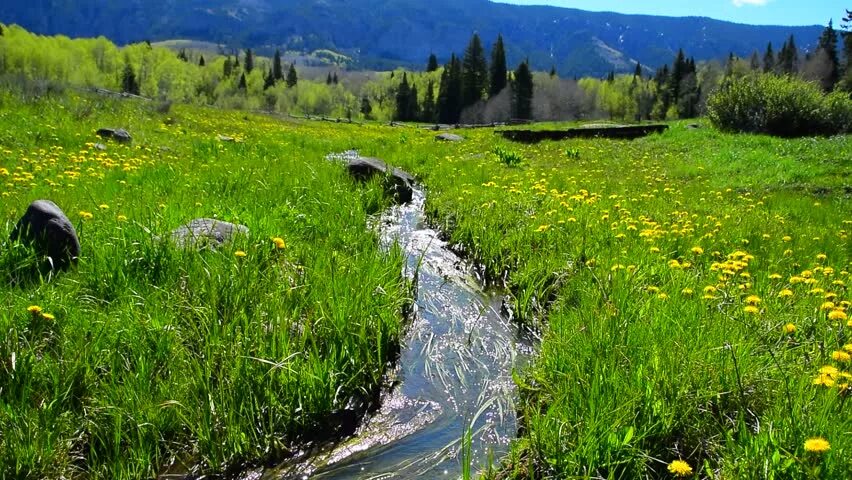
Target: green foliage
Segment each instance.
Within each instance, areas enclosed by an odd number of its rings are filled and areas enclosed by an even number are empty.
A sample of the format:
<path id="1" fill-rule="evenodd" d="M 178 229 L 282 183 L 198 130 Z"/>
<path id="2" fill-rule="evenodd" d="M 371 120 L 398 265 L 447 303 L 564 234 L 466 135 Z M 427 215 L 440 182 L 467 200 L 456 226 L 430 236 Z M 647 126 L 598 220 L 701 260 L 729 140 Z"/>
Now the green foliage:
<path id="1" fill-rule="evenodd" d="M 426 71 L 430 73 L 436 71 L 439 67 L 437 58 L 435 54 L 431 53 L 428 59 L 427 64 Z"/>
<path id="2" fill-rule="evenodd" d="M 753 75 L 731 80 L 708 100 L 708 117 L 715 126 L 724 131 L 759 133 L 788 137 L 812 135 L 829 135 L 852 132 L 852 99 L 843 94 L 824 95 L 816 84 L 790 77 L 779 77 L 772 75 Z"/>
<path id="3" fill-rule="evenodd" d="M 489 76 L 489 97 L 493 97 L 497 95 L 506 88 L 508 81 L 508 74 L 506 56 L 504 43 L 502 35 L 499 35 L 492 49 Z"/>
<path id="4" fill-rule="evenodd" d="M 533 91 L 534 87 L 532 74 L 528 64 L 525 60 L 518 67 L 514 73 L 512 88 L 513 98 L 513 117 L 519 119 L 532 119 L 532 107 Z"/>
<path id="5" fill-rule="evenodd" d="M 514 151 L 498 145 L 493 150 L 493 152 L 504 165 L 511 167 L 516 167 L 520 165 L 524 160 L 522 155 Z"/>
<path id="6" fill-rule="evenodd" d="M 473 105 L 480 101 L 485 93 L 488 89 L 489 75 L 485 52 L 478 34 L 474 33 L 465 51 L 462 64 L 462 94 L 463 108 Z"/>

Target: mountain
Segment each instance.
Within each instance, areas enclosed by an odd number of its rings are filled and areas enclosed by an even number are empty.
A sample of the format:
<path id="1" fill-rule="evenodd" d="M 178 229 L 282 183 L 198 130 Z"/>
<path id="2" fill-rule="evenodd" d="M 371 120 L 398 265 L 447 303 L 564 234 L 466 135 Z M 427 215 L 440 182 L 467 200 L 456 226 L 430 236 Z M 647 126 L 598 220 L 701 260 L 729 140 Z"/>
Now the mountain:
<path id="1" fill-rule="evenodd" d="M 478 32 L 488 46 L 500 32 L 504 35 L 510 65 L 528 57 L 536 69 L 549 70 L 554 64 L 562 75 L 604 75 L 612 70 L 631 71 L 637 62 L 653 67 L 671 62 L 679 47 L 698 60 L 725 59 L 730 52 L 746 57 L 756 50 L 763 52 L 770 41 L 777 51 L 789 35 L 795 35 L 797 45 L 806 50 L 814 47 L 823 27 L 749 26 L 699 17 L 680 18 L 591 12 L 555 7 L 509 5 L 480 0 L 31 0 L 0 1 L 0 22 L 17 24 L 40 34 L 63 34 L 74 37 L 105 36 L 118 43 L 180 39 L 211 41 L 235 48 L 253 47 L 263 53 L 278 48 L 301 51 L 334 50 L 354 58 L 359 66 L 367 68 L 387 68 L 397 66 L 422 66 L 432 51 L 444 62 L 452 52 L 462 53 L 473 31 Z"/>

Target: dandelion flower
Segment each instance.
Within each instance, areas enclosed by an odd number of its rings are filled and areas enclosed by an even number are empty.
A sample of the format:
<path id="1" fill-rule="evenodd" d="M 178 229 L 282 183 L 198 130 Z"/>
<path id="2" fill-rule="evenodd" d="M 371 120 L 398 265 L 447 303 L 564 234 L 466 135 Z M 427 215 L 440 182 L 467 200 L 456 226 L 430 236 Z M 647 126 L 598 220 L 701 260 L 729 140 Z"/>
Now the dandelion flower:
<path id="1" fill-rule="evenodd" d="M 280 237 L 276 237 L 271 240 L 277 249 L 283 249 L 287 246 L 286 245 L 285 241 L 281 238 Z"/>
<path id="2" fill-rule="evenodd" d="M 820 310 L 832 310 L 836 308 L 836 306 L 833 302 L 828 301 L 824 303 L 820 306 Z"/>
<path id="3" fill-rule="evenodd" d="M 234 255 L 237 257 L 242 258 L 247 256 L 247 253 L 241 250 L 239 250 L 234 253 Z"/>
<path id="4" fill-rule="evenodd" d="M 783 289 L 778 293 L 778 297 L 784 298 L 785 297 L 789 297 L 793 296 L 793 294 L 792 290 L 788 289 Z"/>
<path id="5" fill-rule="evenodd" d="M 27 311 L 32 314 L 36 315 L 41 313 L 42 312 L 42 308 L 41 307 L 36 305 L 32 305 L 27 308 Z"/>
<path id="6" fill-rule="evenodd" d="M 832 352 L 832 357 L 835 361 L 844 362 L 849 362 L 852 357 L 850 354 L 844 351 L 840 350 Z"/>
<path id="7" fill-rule="evenodd" d="M 108 210 L 110 208 L 109 205 L 105 204 L 101 204 L 100 206 L 99 204 L 99 209 L 104 210 Z"/>
<path id="8" fill-rule="evenodd" d="M 89 212 L 85 211 L 80 211 L 79 214 L 83 219 L 88 220 L 93 218 L 93 214 Z"/>
<path id="9" fill-rule="evenodd" d="M 750 314 L 758 314 L 759 310 L 756 306 L 752 305 L 749 305 L 744 308 L 744 312 Z"/>
<path id="10" fill-rule="evenodd" d="M 759 305 L 761 302 L 761 298 L 756 295 L 751 295 L 746 298 L 746 303 L 750 305 Z"/>
<path id="11" fill-rule="evenodd" d="M 838 309 L 831 311 L 828 315 L 828 319 L 830 320 L 839 321 L 846 320 L 848 317 L 846 313 L 839 309 Z"/>
<path id="12" fill-rule="evenodd" d="M 684 288 L 681 292 L 683 295 L 688 296 L 693 294 L 694 293 L 693 289 L 689 288 Z"/>
<path id="13" fill-rule="evenodd" d="M 676 476 L 681 477 L 685 477 L 691 475 L 693 472 L 692 467 L 686 462 L 682 460 L 675 460 L 668 465 L 668 471 Z"/>
<path id="14" fill-rule="evenodd" d="M 782 278 L 782 276 L 781 275 L 777 273 L 774 273 L 769 275 L 769 279 L 773 280 L 777 280 Z"/>
<path id="15" fill-rule="evenodd" d="M 830 443 L 825 439 L 821 437 L 816 437 L 805 440 L 804 447 L 807 452 L 816 453 L 823 453 L 830 450 Z"/>
<path id="16" fill-rule="evenodd" d="M 53 314 L 47 313 L 42 313 L 41 316 L 43 319 L 51 321 L 55 320 L 55 316 Z"/>
<path id="17" fill-rule="evenodd" d="M 787 323 L 787 324 L 783 326 L 783 331 L 787 334 L 792 334 L 796 332 L 797 328 L 793 323 Z"/>
<path id="18" fill-rule="evenodd" d="M 702 255 L 704 252 L 703 248 L 696 246 L 691 249 L 691 252 L 697 255 Z"/>
<path id="19" fill-rule="evenodd" d="M 129 219 L 124 215 L 118 215 L 117 218 L 118 221 L 121 222 L 125 222 Z"/>

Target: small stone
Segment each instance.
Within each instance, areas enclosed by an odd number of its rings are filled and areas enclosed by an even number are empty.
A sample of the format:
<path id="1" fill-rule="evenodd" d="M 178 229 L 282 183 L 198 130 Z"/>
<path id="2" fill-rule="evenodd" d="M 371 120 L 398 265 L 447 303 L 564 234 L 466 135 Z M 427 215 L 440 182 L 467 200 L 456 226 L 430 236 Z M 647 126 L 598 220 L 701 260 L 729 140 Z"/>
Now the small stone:
<path id="1" fill-rule="evenodd" d="M 215 249 L 220 247 L 229 243 L 238 235 L 248 235 L 249 231 L 247 227 L 240 225 L 208 218 L 195 219 L 184 225 L 174 230 L 171 234 L 172 240 L 180 247 L 206 248 Z"/>
<path id="2" fill-rule="evenodd" d="M 47 200 L 36 200 L 29 205 L 25 213 L 17 223 L 10 236 L 11 241 L 18 241 L 33 246 L 39 254 L 49 256 L 51 269 L 64 270 L 73 263 L 77 262 L 81 250 L 79 241 L 73 225 L 61 209 L 54 202 Z"/>
<path id="3" fill-rule="evenodd" d="M 458 135 L 450 133 L 443 133 L 436 136 L 436 140 L 440 141 L 451 142 L 459 142 L 464 140 L 464 138 Z"/>
<path id="4" fill-rule="evenodd" d="M 96 134 L 102 138 L 114 140 L 120 143 L 130 143 L 132 139 L 131 135 L 126 130 L 121 128 L 117 129 L 105 128 L 97 130 Z"/>

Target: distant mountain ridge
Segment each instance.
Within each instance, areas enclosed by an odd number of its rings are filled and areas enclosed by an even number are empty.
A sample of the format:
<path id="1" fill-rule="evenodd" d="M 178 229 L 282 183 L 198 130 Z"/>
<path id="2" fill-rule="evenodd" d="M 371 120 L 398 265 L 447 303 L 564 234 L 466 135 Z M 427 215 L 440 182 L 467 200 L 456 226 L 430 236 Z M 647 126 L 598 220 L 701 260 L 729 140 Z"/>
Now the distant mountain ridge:
<path id="1" fill-rule="evenodd" d="M 529 58 L 534 68 L 545 71 L 554 65 L 562 75 L 604 75 L 612 70 L 630 71 L 637 61 L 653 68 L 671 61 L 679 47 L 698 60 L 723 59 L 731 52 L 744 57 L 756 50 L 762 53 L 770 41 L 777 49 L 791 33 L 801 49 L 812 49 L 823 27 L 750 26 L 699 17 L 681 18 L 592 12 L 556 7 L 510 5 L 481 0 L 63 0 L 12 1 L 0 3 L 0 22 L 18 24 L 37 33 L 87 37 L 103 35 L 120 44 L 149 40 L 192 39 L 269 51 L 276 48 L 306 51 L 330 49 L 344 53 L 366 68 L 389 68 L 397 66 L 421 66 L 432 51 L 444 62 L 452 52 L 461 53 L 475 30 L 489 46 L 500 32 L 504 35 L 510 64 Z"/>

